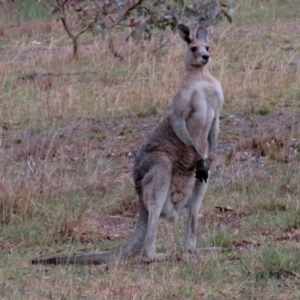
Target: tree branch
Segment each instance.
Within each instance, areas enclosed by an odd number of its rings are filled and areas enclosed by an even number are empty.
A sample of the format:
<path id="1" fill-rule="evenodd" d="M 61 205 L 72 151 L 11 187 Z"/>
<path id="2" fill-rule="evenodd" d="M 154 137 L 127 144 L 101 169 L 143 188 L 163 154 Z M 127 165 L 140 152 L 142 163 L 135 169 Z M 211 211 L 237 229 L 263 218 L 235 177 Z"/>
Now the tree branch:
<path id="1" fill-rule="evenodd" d="M 139 0 L 138 2 L 131 6 L 119 17 L 115 23 L 108 27 L 108 29 L 111 29 L 118 25 L 129 12 L 134 9 L 138 6 L 142 4 L 143 0 Z"/>
<path id="2" fill-rule="evenodd" d="M 73 41 L 74 37 L 70 30 L 69 29 L 69 28 L 66 21 L 65 17 L 61 18 L 61 21 L 63 25 L 65 30 L 69 36 Z"/>

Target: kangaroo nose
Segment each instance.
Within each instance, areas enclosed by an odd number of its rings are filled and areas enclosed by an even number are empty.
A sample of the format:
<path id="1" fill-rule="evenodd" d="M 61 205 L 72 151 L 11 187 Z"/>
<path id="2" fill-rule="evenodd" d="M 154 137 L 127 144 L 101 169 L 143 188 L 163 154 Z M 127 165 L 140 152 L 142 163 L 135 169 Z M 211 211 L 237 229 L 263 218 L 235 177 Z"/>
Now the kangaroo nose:
<path id="1" fill-rule="evenodd" d="M 209 55 L 208 54 L 204 54 L 203 56 L 202 54 L 202 59 L 206 61 L 208 61 L 209 57 Z"/>

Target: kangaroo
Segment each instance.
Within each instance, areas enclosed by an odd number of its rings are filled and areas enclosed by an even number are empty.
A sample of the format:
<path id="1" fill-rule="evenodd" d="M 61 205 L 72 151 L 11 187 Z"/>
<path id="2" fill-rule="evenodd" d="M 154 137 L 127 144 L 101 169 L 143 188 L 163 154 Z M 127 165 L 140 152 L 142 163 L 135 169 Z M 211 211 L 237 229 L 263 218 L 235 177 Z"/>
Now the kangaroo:
<path id="1" fill-rule="evenodd" d="M 180 37 L 187 45 L 185 60 L 187 74 L 180 87 L 168 112 L 162 120 L 152 131 L 145 140 L 135 159 L 133 170 L 133 176 L 139 201 L 139 214 L 134 233 L 126 245 L 114 251 L 110 251 L 59 256 L 33 259 L 31 264 L 72 264 L 76 263 L 91 264 L 100 264 L 115 259 L 120 259 L 138 256 L 144 261 L 148 262 L 168 259 L 168 253 L 156 253 L 156 237 L 160 217 L 170 221 L 176 221 L 182 209 L 187 208 L 187 221 L 182 246 L 183 252 L 197 252 L 196 241 L 197 218 L 201 204 L 207 188 L 207 182 L 210 166 L 214 157 L 219 130 L 219 116 L 223 101 L 223 94 L 221 84 L 210 73 L 207 66 L 210 58 L 209 49 L 207 38 L 208 33 L 205 27 L 199 26 L 193 36 L 187 26 L 180 24 L 176 27 Z"/>

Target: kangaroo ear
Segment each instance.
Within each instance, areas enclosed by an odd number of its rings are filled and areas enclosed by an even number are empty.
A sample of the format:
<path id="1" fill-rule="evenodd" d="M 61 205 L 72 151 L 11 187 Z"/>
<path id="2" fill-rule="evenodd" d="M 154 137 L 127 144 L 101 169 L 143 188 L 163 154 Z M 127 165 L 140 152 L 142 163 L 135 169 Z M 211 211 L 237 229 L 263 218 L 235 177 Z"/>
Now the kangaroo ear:
<path id="1" fill-rule="evenodd" d="M 208 33 L 207 29 L 203 26 L 199 26 L 196 32 L 196 37 L 198 40 L 202 40 L 206 42 L 207 40 Z"/>
<path id="2" fill-rule="evenodd" d="M 178 24 L 177 29 L 177 30 L 179 34 L 180 38 L 188 44 L 190 44 L 191 43 L 190 32 L 189 28 L 186 26 L 182 24 Z"/>

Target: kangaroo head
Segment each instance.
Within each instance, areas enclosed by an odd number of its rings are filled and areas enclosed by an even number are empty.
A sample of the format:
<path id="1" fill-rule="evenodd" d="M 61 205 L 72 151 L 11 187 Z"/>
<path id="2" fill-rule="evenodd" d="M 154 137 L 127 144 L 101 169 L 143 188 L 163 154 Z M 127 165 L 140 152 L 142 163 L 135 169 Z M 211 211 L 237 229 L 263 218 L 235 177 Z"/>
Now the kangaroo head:
<path id="1" fill-rule="evenodd" d="M 209 47 L 207 43 L 207 37 L 208 33 L 206 28 L 202 26 L 198 27 L 193 37 L 188 27 L 182 24 L 177 25 L 177 30 L 181 39 L 187 43 L 186 62 L 187 67 L 191 66 L 198 67 L 202 67 L 208 63 L 210 55 L 209 54 Z"/>

